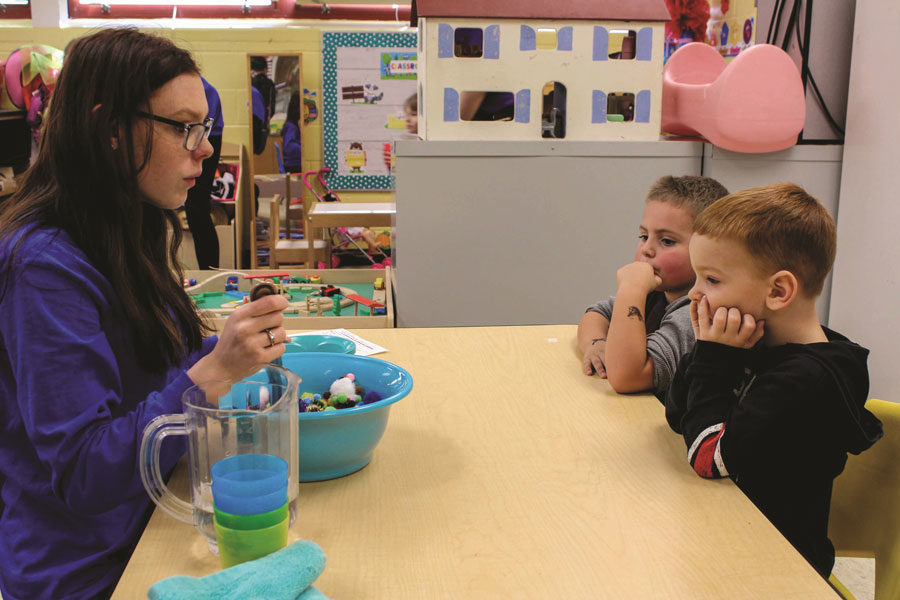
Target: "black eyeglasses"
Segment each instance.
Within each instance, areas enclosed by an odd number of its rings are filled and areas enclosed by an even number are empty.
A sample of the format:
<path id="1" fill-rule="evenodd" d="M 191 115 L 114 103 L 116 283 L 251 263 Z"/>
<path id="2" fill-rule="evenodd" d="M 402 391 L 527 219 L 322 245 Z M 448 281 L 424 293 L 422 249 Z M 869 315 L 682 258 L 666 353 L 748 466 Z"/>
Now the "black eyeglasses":
<path id="1" fill-rule="evenodd" d="M 191 152 L 197 149 L 205 138 L 208 138 L 214 119 L 208 116 L 203 122 L 190 123 L 186 123 L 144 112 L 139 111 L 135 114 L 142 117 L 173 126 L 184 131 L 185 136 L 183 142 L 183 147 L 187 150 Z"/>

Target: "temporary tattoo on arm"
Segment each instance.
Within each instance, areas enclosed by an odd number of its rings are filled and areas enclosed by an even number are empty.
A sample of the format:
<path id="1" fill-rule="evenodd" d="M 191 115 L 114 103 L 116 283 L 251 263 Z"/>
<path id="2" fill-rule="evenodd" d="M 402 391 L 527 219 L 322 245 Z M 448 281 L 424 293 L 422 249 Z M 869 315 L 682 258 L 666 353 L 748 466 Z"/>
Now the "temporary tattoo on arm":
<path id="1" fill-rule="evenodd" d="M 636 316 L 639 322 L 643 322 L 643 317 L 638 307 L 634 306 L 629 306 L 627 316 L 628 317 Z"/>

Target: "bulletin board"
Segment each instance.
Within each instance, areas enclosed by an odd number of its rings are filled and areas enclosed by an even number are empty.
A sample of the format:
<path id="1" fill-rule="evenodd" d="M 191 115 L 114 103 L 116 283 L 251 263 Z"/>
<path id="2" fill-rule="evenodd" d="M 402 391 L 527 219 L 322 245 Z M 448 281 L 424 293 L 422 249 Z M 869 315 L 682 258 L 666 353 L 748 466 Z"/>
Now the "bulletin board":
<path id="1" fill-rule="evenodd" d="M 407 98 L 416 92 L 417 54 L 416 33 L 389 33 L 323 32 L 322 44 L 323 110 L 323 144 L 324 166 L 332 169 L 327 181 L 330 188 L 337 190 L 393 190 L 391 146 L 394 140 L 412 138 L 406 130 L 404 105 Z"/>
<path id="2" fill-rule="evenodd" d="M 766 39 L 757 31 L 757 0 L 698 0 L 691 2 L 678 3 L 674 6 L 669 3 L 672 20 L 666 23 L 666 31 L 664 47 L 664 62 L 678 49 L 685 44 L 697 41 L 711 45 L 728 61 L 739 54 L 743 50 Z"/>

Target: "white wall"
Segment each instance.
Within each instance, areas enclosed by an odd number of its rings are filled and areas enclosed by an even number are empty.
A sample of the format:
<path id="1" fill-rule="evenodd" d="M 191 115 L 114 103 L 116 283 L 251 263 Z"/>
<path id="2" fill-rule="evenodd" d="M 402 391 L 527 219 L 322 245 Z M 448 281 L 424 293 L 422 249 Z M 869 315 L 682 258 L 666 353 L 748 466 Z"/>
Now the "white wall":
<path id="1" fill-rule="evenodd" d="M 848 25 L 853 22 L 855 0 L 820 0 L 813 4 L 810 35 L 809 70 L 816 82 L 834 119 L 844 128 L 847 103 L 847 89 L 850 66 L 853 28 Z M 811 86 L 807 86 L 807 105 L 806 121 L 803 132 L 804 139 L 838 139 L 839 135 L 830 126 Z M 764 42 L 777 0 L 758 0 L 757 36 L 755 40 L 759 43 Z M 800 70 L 802 60 L 795 32 L 793 30 L 787 50 Z M 787 3 L 782 12 L 781 24 L 777 41 L 779 46 L 783 40 L 792 3 Z M 799 17 L 801 35 L 805 30 L 805 22 L 807 2 L 800 0 Z"/>
<path id="2" fill-rule="evenodd" d="M 847 113 L 847 130 L 844 152 L 838 220 L 838 252 L 834 271 L 829 324 L 871 350 L 869 366 L 871 380 L 870 395 L 900 402 L 900 370 L 896 365 L 897 347 L 900 331 L 900 238 L 897 231 L 900 226 L 900 117 L 897 110 L 900 105 L 900 69 L 897 65 L 900 47 L 900 3 L 857 1 Z"/>

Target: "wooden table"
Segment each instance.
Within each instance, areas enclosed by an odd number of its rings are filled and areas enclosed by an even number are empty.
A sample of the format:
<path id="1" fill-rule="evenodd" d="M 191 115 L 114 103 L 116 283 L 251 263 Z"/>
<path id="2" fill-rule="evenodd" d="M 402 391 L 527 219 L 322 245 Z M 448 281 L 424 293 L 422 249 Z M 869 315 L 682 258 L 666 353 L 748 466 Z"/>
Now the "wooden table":
<path id="1" fill-rule="evenodd" d="M 311 205 L 307 215 L 307 231 L 312 231 L 323 228 L 346 227 L 391 227 L 393 218 L 395 214 L 395 203 L 391 202 L 377 203 L 353 202 L 316 202 Z M 310 243 L 308 253 L 308 265 L 315 265 L 315 248 Z"/>
<path id="2" fill-rule="evenodd" d="M 729 480 L 710 481 L 699 478 L 686 463 L 684 441 L 667 427 L 661 405 L 650 395 L 617 396 L 603 379 L 583 376 L 575 342 L 575 326 L 354 330 L 359 335 L 389 349 L 379 357 L 407 368 L 415 379 L 412 394 L 393 406 L 387 429 L 371 463 L 360 472 L 336 480 L 301 484 L 299 514 L 290 536 L 316 541 L 324 550 L 329 563 L 315 585 L 334 599 L 610 598 L 639 599 L 838 598 L 828 586 Z M 156 510 L 113 597 L 139 599 L 155 581 L 174 574 L 207 575 L 220 568 L 199 532 Z"/>

